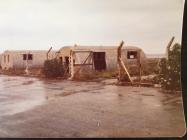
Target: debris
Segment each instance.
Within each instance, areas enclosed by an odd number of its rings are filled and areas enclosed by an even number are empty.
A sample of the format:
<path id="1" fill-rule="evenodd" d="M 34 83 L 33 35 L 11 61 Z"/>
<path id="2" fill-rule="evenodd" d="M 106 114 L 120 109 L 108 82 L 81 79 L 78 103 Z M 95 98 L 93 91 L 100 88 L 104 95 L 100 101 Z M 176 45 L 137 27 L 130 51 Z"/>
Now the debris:
<path id="1" fill-rule="evenodd" d="M 97 124 L 98 128 L 100 125 L 100 123 L 98 121 Z"/>
<path id="2" fill-rule="evenodd" d="M 160 88 L 162 86 L 158 84 L 154 84 L 155 89 L 156 88 Z"/>
<path id="3" fill-rule="evenodd" d="M 153 96 L 155 95 L 149 94 L 142 94 L 140 95 L 147 96 Z"/>

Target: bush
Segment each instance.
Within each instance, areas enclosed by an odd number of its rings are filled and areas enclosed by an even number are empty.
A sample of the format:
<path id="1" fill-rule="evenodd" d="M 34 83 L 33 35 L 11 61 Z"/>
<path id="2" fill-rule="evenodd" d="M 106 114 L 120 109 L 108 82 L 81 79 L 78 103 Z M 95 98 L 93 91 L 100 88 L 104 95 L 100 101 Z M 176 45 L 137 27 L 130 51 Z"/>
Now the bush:
<path id="1" fill-rule="evenodd" d="M 179 44 L 175 44 L 172 49 L 169 53 L 168 60 L 164 58 L 160 60 L 159 66 L 160 70 L 157 79 L 159 83 L 160 83 L 162 88 L 168 90 L 181 90 L 181 58 L 181 45 Z"/>
<path id="2" fill-rule="evenodd" d="M 142 70 L 142 75 L 147 75 L 158 74 L 159 70 L 158 63 L 159 63 L 159 59 L 155 58 L 148 58 L 147 63 L 143 65 L 145 65 Z"/>
<path id="3" fill-rule="evenodd" d="M 44 66 L 42 71 L 45 76 L 49 78 L 63 77 L 64 75 L 64 68 L 63 64 L 61 64 L 57 59 L 53 59 L 51 60 L 47 60 L 44 62 Z"/>

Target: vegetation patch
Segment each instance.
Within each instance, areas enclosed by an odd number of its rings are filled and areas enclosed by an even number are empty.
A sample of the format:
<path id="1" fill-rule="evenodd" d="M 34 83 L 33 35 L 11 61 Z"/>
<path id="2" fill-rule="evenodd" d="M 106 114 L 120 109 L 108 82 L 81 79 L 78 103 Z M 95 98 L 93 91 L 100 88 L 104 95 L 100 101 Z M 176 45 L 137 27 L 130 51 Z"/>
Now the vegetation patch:
<path id="1" fill-rule="evenodd" d="M 42 72 L 46 78 L 52 78 L 63 77 L 64 75 L 64 71 L 65 73 L 64 69 L 64 65 L 61 63 L 56 59 L 51 59 L 53 60 L 47 60 L 44 62 L 44 66 L 42 70 Z"/>
<path id="2" fill-rule="evenodd" d="M 155 77 L 155 82 L 160 84 L 163 89 L 166 90 L 172 90 L 176 91 L 181 90 L 181 45 L 177 43 L 171 48 L 173 49 L 169 51 L 168 55 L 168 59 L 162 58 L 159 64 L 159 72 L 157 77 Z"/>

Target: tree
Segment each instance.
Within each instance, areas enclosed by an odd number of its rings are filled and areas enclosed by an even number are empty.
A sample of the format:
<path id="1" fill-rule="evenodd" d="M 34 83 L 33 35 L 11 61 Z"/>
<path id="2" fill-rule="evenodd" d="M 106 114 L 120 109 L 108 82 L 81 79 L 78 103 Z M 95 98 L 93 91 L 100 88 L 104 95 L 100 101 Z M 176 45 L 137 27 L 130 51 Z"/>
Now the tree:
<path id="1" fill-rule="evenodd" d="M 159 66 L 160 71 L 159 72 L 158 76 L 158 80 L 161 85 L 162 88 L 168 90 L 181 90 L 181 45 L 177 43 L 176 43 L 168 53 L 168 59 L 164 58 L 160 61 Z"/>
<path id="2" fill-rule="evenodd" d="M 54 59 L 50 60 L 46 60 L 44 63 L 43 71 L 42 69 L 44 75 L 49 78 L 63 77 L 64 75 L 64 67 L 62 63 L 60 63 L 57 59 Z"/>

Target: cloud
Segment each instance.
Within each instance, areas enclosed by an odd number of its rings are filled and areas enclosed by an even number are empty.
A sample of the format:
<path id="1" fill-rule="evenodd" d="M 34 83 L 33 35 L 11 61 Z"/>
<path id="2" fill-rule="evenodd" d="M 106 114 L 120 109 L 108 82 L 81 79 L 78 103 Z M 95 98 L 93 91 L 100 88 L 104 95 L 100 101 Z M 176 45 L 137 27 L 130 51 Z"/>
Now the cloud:
<path id="1" fill-rule="evenodd" d="M 1 52 L 7 49 L 47 49 L 52 44 L 57 48 L 61 47 L 64 45 L 72 45 L 76 43 L 90 45 L 114 45 L 123 39 L 128 45 L 136 45 L 142 47 L 146 52 L 155 53 L 163 52 L 167 43 L 172 35 L 176 36 L 176 41 L 180 42 L 181 38 L 183 6 L 183 0 L 141 0 L 141 2 L 136 0 L 61 0 L 8 0 L 4 0 L 0 2 L 0 45 L 2 46 L 0 49 Z"/>

